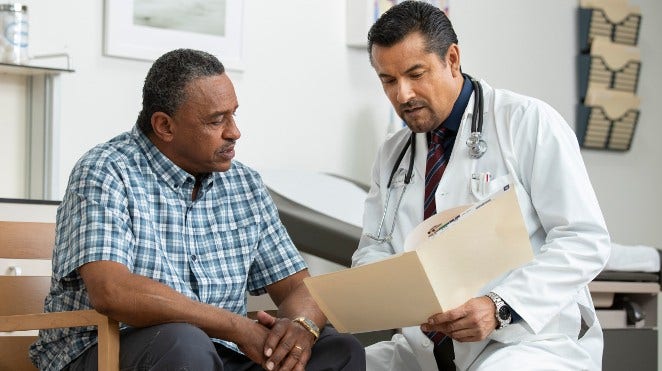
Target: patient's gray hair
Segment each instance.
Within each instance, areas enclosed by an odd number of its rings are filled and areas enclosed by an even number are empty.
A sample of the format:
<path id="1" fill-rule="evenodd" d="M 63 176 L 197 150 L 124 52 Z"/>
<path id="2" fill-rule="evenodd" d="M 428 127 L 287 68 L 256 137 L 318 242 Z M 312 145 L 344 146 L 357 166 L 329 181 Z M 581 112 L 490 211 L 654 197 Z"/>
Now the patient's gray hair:
<path id="1" fill-rule="evenodd" d="M 203 51 L 188 49 L 177 49 L 164 54 L 155 61 L 146 76 L 143 88 L 143 96 L 142 109 L 137 120 L 137 125 L 146 135 L 153 131 L 151 124 L 151 117 L 156 112 L 163 112 L 172 116 L 186 99 L 186 85 L 197 78 L 219 75 L 225 72 L 223 64 L 214 56 Z"/>

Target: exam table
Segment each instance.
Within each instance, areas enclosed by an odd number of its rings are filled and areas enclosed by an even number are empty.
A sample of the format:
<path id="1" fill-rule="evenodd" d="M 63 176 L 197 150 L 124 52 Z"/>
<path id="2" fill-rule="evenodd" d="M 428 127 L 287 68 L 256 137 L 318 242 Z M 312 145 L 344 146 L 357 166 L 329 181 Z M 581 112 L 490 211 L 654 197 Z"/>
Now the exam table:
<path id="1" fill-rule="evenodd" d="M 603 329 L 605 347 L 603 354 L 603 370 L 658 370 L 658 331 L 657 327 L 658 295 L 662 281 L 660 270 L 661 252 L 655 248 L 643 246 L 628 246 L 612 243 L 612 253 L 606 267 L 589 285 L 598 317 Z"/>
<path id="2" fill-rule="evenodd" d="M 261 171 L 262 177 L 278 209 L 282 221 L 300 251 L 346 267 L 351 266 L 351 258 L 358 245 L 361 234 L 363 203 L 368 189 L 366 185 L 335 175 L 310 173 L 291 171 L 278 171 L 276 174 L 270 171 Z M 307 198 L 300 193 L 313 191 Z M 329 198 L 336 194 L 335 200 Z M 328 209 L 335 207 L 336 211 Z M 346 216 L 345 212 L 351 215 Z"/>
<path id="3" fill-rule="evenodd" d="M 600 322 L 603 327 L 605 346 L 603 356 L 603 370 L 657 370 L 658 339 L 657 320 L 658 295 L 662 281 L 660 270 L 660 251 L 654 248 L 613 244 L 611 257 L 606 267 L 589 286 Z M 343 267 L 350 267 L 352 254 L 356 250 L 361 233 L 361 221 L 356 218 L 352 221 L 342 220 L 316 208 L 313 201 L 297 202 L 297 192 L 317 189 L 315 182 L 324 182 L 327 190 L 333 188 L 333 184 L 342 188 L 351 186 L 361 190 L 350 197 L 338 199 L 333 202 L 336 207 L 340 204 L 347 209 L 359 208 L 360 213 L 368 186 L 335 175 L 323 174 L 308 175 L 294 172 L 277 174 L 263 172 L 264 180 L 275 202 L 282 220 L 295 244 L 301 252 L 321 258 Z M 359 339 L 366 345 L 390 338 L 392 331 L 379 333 L 359 334 Z M 318 198 L 330 197 L 328 192 L 318 192 Z M 346 189 L 336 192 L 346 194 Z M 292 183 L 288 178 L 297 180 Z M 284 186 L 288 182 L 292 184 Z"/>

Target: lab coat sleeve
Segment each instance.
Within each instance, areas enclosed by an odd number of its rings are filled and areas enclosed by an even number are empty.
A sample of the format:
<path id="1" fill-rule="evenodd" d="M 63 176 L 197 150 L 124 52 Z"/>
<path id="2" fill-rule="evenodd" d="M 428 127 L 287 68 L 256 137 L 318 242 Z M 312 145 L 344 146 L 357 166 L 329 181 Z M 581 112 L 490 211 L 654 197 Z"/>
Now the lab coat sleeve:
<path id="1" fill-rule="evenodd" d="M 372 239 L 365 236 L 366 233 L 376 234 L 377 232 L 384 208 L 384 200 L 383 195 L 388 191 L 386 183 L 382 181 L 382 177 L 389 174 L 383 175 L 381 169 L 386 156 L 384 148 L 386 144 L 382 144 L 372 169 L 372 176 L 370 189 L 366 198 L 364 209 L 363 224 L 363 233 L 360 239 L 358 248 L 352 256 L 352 266 L 358 266 L 377 261 L 388 257 L 394 254 L 394 250 L 390 242 L 380 243 Z M 389 228 L 388 222 L 387 225 L 383 228 Z"/>
<path id="2" fill-rule="evenodd" d="M 603 269 L 609 257 L 610 247 L 609 237 L 598 202 L 587 174 L 575 136 L 563 118 L 552 108 L 543 102 L 532 99 L 511 113 L 497 113 L 497 117 L 512 117 L 505 125 L 510 142 L 514 161 L 512 165 L 519 180 L 528 194 L 535 213 L 527 223 L 534 223 L 536 213 L 539 221 L 537 233 L 542 237 L 535 258 L 531 263 L 513 271 L 510 276 L 494 289 L 525 321 L 535 333 L 539 332 L 564 308 L 576 299 L 576 295 Z"/>

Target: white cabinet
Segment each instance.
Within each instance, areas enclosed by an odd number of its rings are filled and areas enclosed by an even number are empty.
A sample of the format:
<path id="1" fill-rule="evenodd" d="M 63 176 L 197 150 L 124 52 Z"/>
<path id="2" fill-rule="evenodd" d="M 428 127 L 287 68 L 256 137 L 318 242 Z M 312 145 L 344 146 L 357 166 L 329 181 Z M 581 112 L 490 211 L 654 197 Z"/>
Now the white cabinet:
<path id="1" fill-rule="evenodd" d="M 17 135 L 3 140 L 13 141 L 10 145 L 23 147 L 22 155 L 17 158 L 5 158 L 0 173 L 22 185 L 23 190 L 16 190 L 20 194 L 6 195 L 0 194 L 1 197 L 36 199 L 52 199 L 57 196 L 57 178 L 58 162 L 59 103 L 59 74 L 74 72 L 70 67 L 64 68 L 41 67 L 0 63 L 0 96 L 2 100 L 0 114 L 14 130 Z M 26 138 L 22 143 L 14 143 L 18 138 Z M 13 122 L 20 119 L 24 122 Z"/>

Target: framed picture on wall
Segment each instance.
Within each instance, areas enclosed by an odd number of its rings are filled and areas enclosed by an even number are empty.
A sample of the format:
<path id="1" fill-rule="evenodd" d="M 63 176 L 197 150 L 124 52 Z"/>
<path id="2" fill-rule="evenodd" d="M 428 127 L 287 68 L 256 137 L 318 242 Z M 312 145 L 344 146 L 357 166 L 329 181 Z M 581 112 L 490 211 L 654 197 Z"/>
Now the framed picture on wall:
<path id="1" fill-rule="evenodd" d="M 367 46 L 367 35 L 368 31 L 374 22 L 387 10 L 393 6 L 404 0 L 346 0 L 346 46 L 363 48 Z M 438 7 L 449 14 L 449 6 L 450 0 L 424 0 L 425 2 Z"/>
<path id="2" fill-rule="evenodd" d="M 242 70 L 242 38 L 243 0 L 193 0 L 189 1 L 167 0 L 106 0 L 104 15 L 104 55 L 117 57 L 153 61 L 166 52 L 178 48 L 187 48 L 203 50 L 217 56 L 228 69 Z"/>

